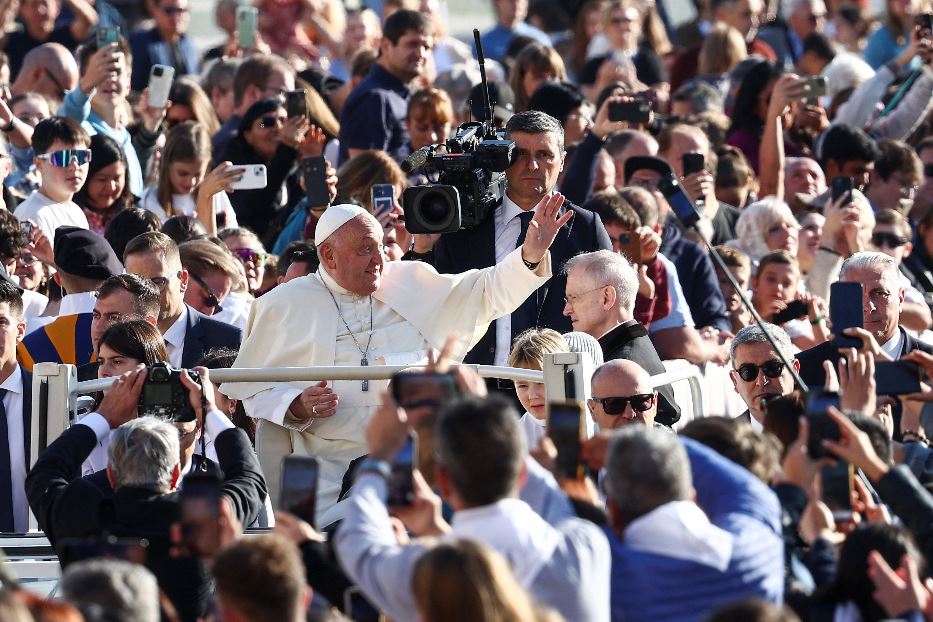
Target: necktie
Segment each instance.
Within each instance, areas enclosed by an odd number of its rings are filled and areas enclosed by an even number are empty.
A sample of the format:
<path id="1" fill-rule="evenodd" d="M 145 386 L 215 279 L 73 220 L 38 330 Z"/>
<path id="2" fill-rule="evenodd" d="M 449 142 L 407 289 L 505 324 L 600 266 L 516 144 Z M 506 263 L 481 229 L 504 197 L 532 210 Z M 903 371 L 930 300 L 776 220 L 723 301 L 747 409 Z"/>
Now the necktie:
<path id="1" fill-rule="evenodd" d="M 0 532 L 14 532 L 13 496 L 10 448 L 7 417 L 3 399 L 7 393 L 7 389 L 0 389 Z"/>
<path id="2" fill-rule="evenodd" d="M 534 327 L 536 323 L 537 301 L 537 292 L 535 292 L 518 307 L 511 315 L 511 338 L 513 342 L 515 337 L 528 328 Z M 529 225 L 534 215 L 532 210 L 522 212 L 519 216 L 521 227 L 520 233 L 516 244 L 516 248 L 520 247 L 525 240 Z"/>

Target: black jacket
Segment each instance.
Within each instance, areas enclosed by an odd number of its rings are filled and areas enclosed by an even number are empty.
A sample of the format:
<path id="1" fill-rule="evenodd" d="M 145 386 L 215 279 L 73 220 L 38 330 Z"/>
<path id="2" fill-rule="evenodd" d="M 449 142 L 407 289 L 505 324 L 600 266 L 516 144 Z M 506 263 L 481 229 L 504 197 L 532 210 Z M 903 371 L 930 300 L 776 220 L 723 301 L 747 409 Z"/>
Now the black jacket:
<path id="1" fill-rule="evenodd" d="M 173 558 L 168 555 L 171 525 L 179 520 L 178 492 L 165 494 L 143 488 L 120 487 L 109 497 L 95 484 L 80 476 L 82 464 L 97 444 L 96 436 L 88 426 L 78 424 L 68 429 L 42 453 L 26 479 L 26 491 L 30 506 L 41 527 L 57 550 L 63 539 L 92 537 L 107 533 L 122 537 L 148 538 L 149 542 L 146 565 L 156 577 L 161 588 L 177 608 L 183 620 L 193 620 L 206 613 L 210 591 L 209 574 L 199 558 Z M 245 433 L 237 428 L 221 433 L 214 442 L 219 456 L 225 456 L 226 469 L 222 486 L 223 493 L 232 503 L 236 514 L 243 524 L 249 524 L 258 515 L 267 491 L 261 468 Z"/>
<path id="2" fill-rule="evenodd" d="M 600 219 L 596 214 L 565 201 L 561 214 L 568 208 L 574 212 L 573 218 L 561 228 L 550 250 L 553 277 L 532 295 L 536 302 L 536 318 L 533 324 L 525 326 L 515 326 L 513 317 L 513 335 L 531 327 L 550 328 L 562 333 L 572 331 L 570 319 L 563 315 L 566 278 L 561 272 L 566 261 L 578 254 L 602 249 L 611 250 L 611 241 Z M 457 273 L 490 267 L 496 264 L 495 237 L 495 219 L 492 213 L 476 227 L 442 235 L 434 249 L 433 264 L 439 273 Z M 466 356 L 465 362 L 473 364 L 493 364 L 495 351 L 495 323 L 493 323 L 478 343 Z"/>
<path id="3" fill-rule="evenodd" d="M 237 327 L 211 318 L 188 306 L 188 313 L 187 318 L 188 324 L 185 336 L 182 363 L 182 368 L 191 368 L 197 364 L 208 350 L 219 347 L 225 347 L 238 350 L 242 340 L 242 331 Z"/>
<path id="4" fill-rule="evenodd" d="M 665 369 L 661 360 L 643 325 L 633 320 L 631 322 L 621 324 L 602 337 L 598 340 L 603 351 L 605 361 L 620 359 L 625 359 L 636 363 L 652 375 L 664 373 Z M 659 401 L 656 421 L 670 427 L 679 420 L 681 415 L 679 406 L 675 402 L 672 388 L 670 384 L 658 387 Z"/>

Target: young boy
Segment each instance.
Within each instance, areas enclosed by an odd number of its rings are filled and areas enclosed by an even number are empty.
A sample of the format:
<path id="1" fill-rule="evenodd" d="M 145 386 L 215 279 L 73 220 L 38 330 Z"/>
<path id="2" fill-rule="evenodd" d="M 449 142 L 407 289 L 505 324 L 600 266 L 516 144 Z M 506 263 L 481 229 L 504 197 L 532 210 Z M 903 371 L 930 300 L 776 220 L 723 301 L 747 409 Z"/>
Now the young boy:
<path id="1" fill-rule="evenodd" d="M 570 348 L 561 334 L 551 329 L 529 329 L 516 336 L 508 361 L 508 366 L 539 371 L 543 369 L 544 356 L 548 353 L 561 352 L 570 352 Z M 526 447 L 530 451 L 537 447 L 546 432 L 546 396 L 544 384 L 516 380 L 515 387 L 519 400 L 526 411 L 521 418 L 520 423 L 526 439 Z"/>
<path id="2" fill-rule="evenodd" d="M 753 318 L 741 301 L 740 294 L 733 286 L 717 265 L 716 270 L 718 282 L 726 304 L 726 310 L 730 320 L 733 334 L 737 334 L 739 330 L 751 323 Z M 744 253 L 732 247 L 721 245 L 716 248 L 730 272 L 738 284 L 741 292 L 747 296 L 749 283 L 751 278 L 751 263 L 749 257 Z"/>
<path id="3" fill-rule="evenodd" d="M 71 226 L 89 229 L 88 222 L 84 213 L 72 200 L 73 195 L 82 187 L 86 179 L 91 156 L 89 135 L 81 126 L 71 119 L 54 116 L 42 121 L 35 127 L 32 138 L 32 146 L 35 154 L 34 163 L 41 176 L 41 185 L 16 210 L 15 215 L 20 222 L 31 222 L 42 230 L 50 242 L 54 244 L 55 230 L 62 226 Z"/>
<path id="4" fill-rule="evenodd" d="M 775 322 L 775 315 L 785 309 L 793 301 L 800 300 L 806 303 L 806 310 L 798 317 L 783 321 L 781 325 L 790 337 L 793 344 L 802 350 L 811 348 L 827 340 L 829 335 L 826 320 L 828 314 L 825 303 L 820 298 L 800 293 L 801 274 L 796 258 L 783 249 L 769 253 L 760 259 L 756 275 L 752 279 L 752 302 L 756 310 L 765 321 Z"/>

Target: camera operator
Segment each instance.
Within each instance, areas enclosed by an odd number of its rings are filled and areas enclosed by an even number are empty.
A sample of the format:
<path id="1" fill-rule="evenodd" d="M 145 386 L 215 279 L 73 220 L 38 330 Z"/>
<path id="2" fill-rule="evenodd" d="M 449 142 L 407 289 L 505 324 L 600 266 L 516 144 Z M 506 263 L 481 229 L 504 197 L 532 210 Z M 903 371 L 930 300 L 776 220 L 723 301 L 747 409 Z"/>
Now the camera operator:
<path id="1" fill-rule="evenodd" d="M 95 537 L 107 533 L 122 537 L 146 538 L 149 542 L 146 565 L 155 575 L 184 620 L 192 620 L 205 614 L 210 589 L 207 571 L 199 558 L 169 556 L 170 532 L 180 515 L 178 490 L 183 470 L 177 427 L 153 417 L 136 418 L 139 397 L 147 380 L 147 370 L 143 366 L 121 375 L 104 397 L 98 409 L 67 430 L 42 453 L 26 480 L 26 491 L 30 506 L 53 546 L 59 547 L 61 539 Z M 217 435 L 216 442 L 225 475 L 221 483 L 222 502 L 242 524 L 249 524 L 256 518 L 266 494 L 266 484 L 245 432 L 233 428 Z M 102 439 L 109 435 L 111 439 L 107 475 L 115 491 L 109 499 L 95 484 L 77 476 L 82 462 Z M 206 368 L 195 368 L 203 380 L 204 389 L 184 372 L 179 376 L 199 421 L 204 420 L 202 400 L 209 420 L 222 416 L 217 411 Z"/>
<path id="2" fill-rule="evenodd" d="M 433 263 L 440 273 L 457 273 L 472 269 L 486 268 L 499 263 L 523 241 L 536 205 L 553 192 L 565 158 L 563 129 L 557 120 L 542 112 L 528 111 L 513 115 L 505 127 L 509 138 L 515 142 L 514 163 L 506 171 L 508 188 L 501 205 L 476 227 L 442 235 L 434 250 Z M 579 253 L 611 248 L 611 241 L 599 218 L 565 200 L 560 212 L 572 211 L 574 215 L 560 230 L 551 248 L 554 277 L 530 297 L 513 313 L 498 319 L 466 357 L 466 363 L 506 365 L 513 337 L 530 327 L 551 328 L 562 333 L 571 331 L 571 322 L 563 314 L 566 276 L 561 274 L 561 267 L 571 257 Z"/>

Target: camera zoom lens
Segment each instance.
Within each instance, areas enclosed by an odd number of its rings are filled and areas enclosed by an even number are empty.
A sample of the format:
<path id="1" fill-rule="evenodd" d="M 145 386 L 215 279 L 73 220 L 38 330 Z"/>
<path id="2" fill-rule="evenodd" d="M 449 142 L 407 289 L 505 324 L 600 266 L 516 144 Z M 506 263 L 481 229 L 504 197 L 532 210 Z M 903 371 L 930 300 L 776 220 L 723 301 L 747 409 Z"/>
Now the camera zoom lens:
<path id="1" fill-rule="evenodd" d="M 424 196 L 421 201 L 420 210 L 423 220 L 429 223 L 438 224 L 445 222 L 449 219 L 450 215 L 451 207 L 446 197 L 439 193 L 431 193 Z"/>

